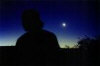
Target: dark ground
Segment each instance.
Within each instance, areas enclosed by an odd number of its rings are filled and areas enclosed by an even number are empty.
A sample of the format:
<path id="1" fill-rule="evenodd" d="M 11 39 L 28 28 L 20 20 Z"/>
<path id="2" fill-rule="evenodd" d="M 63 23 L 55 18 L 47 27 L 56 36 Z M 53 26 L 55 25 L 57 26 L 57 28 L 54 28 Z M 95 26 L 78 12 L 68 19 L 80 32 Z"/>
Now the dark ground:
<path id="1" fill-rule="evenodd" d="M 60 66 L 100 66 L 96 63 L 100 61 L 96 59 L 96 60 L 92 58 L 95 58 L 91 56 L 93 55 L 89 56 L 88 52 L 89 53 L 88 51 L 80 49 L 61 49 L 61 50 L 64 54 L 66 57 L 65 58 L 67 59 L 60 62 L 64 62 L 67 64 L 63 64 Z M 0 66 L 11 65 L 12 65 L 12 64 L 14 60 L 14 57 L 16 54 L 14 45 L 13 47 L 0 47 Z"/>

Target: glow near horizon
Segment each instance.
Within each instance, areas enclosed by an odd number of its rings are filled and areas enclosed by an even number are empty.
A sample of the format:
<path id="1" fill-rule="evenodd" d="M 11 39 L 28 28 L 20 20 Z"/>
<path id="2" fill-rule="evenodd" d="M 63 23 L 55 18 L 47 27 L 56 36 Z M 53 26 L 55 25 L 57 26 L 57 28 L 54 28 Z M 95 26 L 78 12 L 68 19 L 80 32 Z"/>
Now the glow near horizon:
<path id="1" fill-rule="evenodd" d="M 3 37 L 2 40 L 0 37 L 0 46 L 15 46 L 16 44 L 17 39 L 23 34 L 24 33 L 17 35 L 11 35 Z M 65 48 L 65 45 L 69 46 L 71 48 L 75 45 L 77 44 L 77 40 L 72 39 L 72 41 L 70 38 L 70 40 L 67 38 L 61 37 L 57 35 L 56 34 L 58 41 L 59 45 L 61 48 Z"/>
<path id="2" fill-rule="evenodd" d="M 73 40 L 68 40 L 64 39 L 66 40 L 60 39 L 62 40 L 58 40 L 59 46 L 62 48 L 67 48 L 65 47 L 66 45 L 69 46 L 71 48 L 78 43 L 74 43 L 76 42 Z M 16 44 L 17 39 L 16 38 L 13 38 L 9 39 L 2 39 L 0 42 L 0 46 L 15 46 Z"/>

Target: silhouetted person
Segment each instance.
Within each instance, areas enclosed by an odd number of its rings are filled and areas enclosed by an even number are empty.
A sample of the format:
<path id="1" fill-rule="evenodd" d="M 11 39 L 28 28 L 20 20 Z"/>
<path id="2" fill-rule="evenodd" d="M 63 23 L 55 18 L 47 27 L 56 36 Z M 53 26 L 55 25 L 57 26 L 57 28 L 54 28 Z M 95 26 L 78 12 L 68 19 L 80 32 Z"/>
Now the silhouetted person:
<path id="1" fill-rule="evenodd" d="M 17 50 L 17 62 L 16 62 L 17 64 L 32 65 L 32 64 L 37 65 L 46 64 L 44 65 L 54 64 L 58 63 L 58 56 L 57 54 L 59 50 L 59 47 L 58 42 L 56 36 L 52 33 L 41 28 L 43 28 L 43 23 L 40 19 L 40 17 L 39 13 L 35 10 L 31 9 L 32 10 L 27 10 L 23 12 L 22 17 L 22 23 L 24 28 L 26 32 L 26 33 L 19 38 L 16 44 Z"/>

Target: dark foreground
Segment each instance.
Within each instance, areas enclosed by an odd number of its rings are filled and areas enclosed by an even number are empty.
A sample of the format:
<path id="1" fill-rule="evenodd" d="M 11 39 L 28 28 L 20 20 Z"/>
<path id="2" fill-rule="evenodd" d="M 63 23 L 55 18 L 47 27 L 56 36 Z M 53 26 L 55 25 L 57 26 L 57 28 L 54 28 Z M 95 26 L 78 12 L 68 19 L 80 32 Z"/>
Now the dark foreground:
<path id="1" fill-rule="evenodd" d="M 60 56 L 61 60 L 60 62 L 63 64 L 60 64 L 60 66 L 100 66 L 100 62 L 99 64 L 100 59 L 99 55 L 93 53 L 86 50 L 80 49 L 61 49 L 61 50 L 63 54 Z M 16 56 L 16 51 L 15 47 L 0 47 L 0 66 L 8 66 L 8 65 L 12 66 L 10 65 L 15 66 L 14 62 L 16 62 L 15 58 Z M 50 66 L 59 66 L 59 63 L 58 65 L 50 65 L 48 64 L 47 66 L 49 65 Z M 20 66 L 19 64 L 18 66 Z M 65 59 L 62 59 L 63 58 Z"/>

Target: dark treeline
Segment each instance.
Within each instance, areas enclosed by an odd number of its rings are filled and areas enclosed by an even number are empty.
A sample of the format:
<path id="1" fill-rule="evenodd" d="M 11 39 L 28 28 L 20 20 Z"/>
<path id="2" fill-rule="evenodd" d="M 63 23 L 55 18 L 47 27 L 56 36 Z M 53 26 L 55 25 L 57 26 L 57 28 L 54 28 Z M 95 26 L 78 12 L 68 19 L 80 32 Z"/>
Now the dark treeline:
<path id="1" fill-rule="evenodd" d="M 100 65 L 99 60 L 100 62 L 100 36 L 96 36 L 95 38 L 86 37 L 82 39 L 78 42 L 79 45 L 79 49 L 86 53 L 87 55 L 88 64 L 90 64 L 94 66 L 98 65 L 99 66 Z"/>

